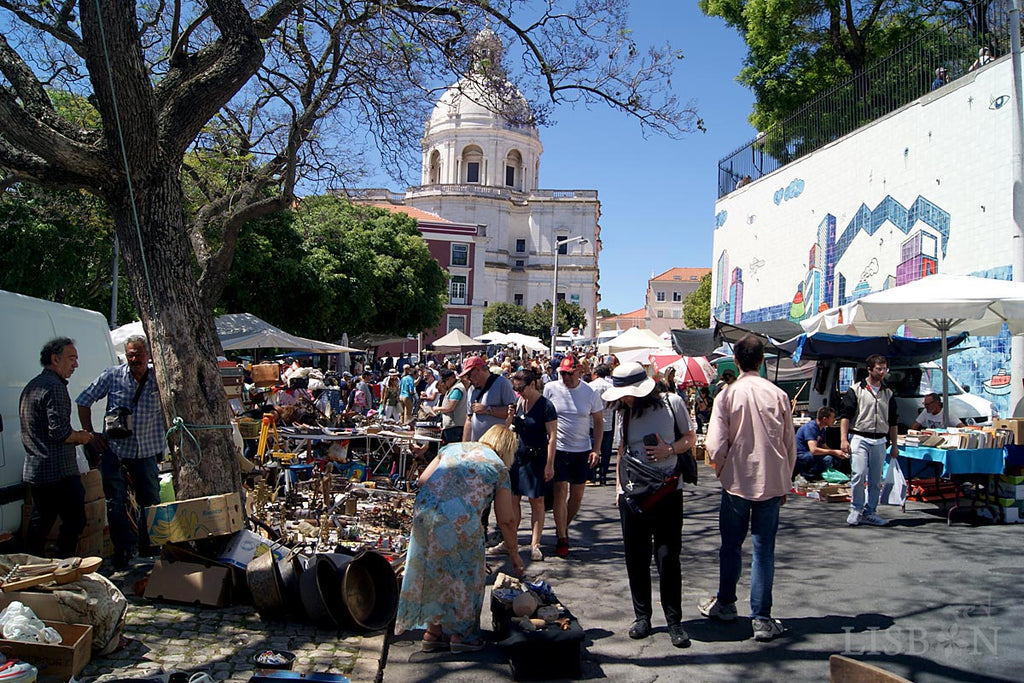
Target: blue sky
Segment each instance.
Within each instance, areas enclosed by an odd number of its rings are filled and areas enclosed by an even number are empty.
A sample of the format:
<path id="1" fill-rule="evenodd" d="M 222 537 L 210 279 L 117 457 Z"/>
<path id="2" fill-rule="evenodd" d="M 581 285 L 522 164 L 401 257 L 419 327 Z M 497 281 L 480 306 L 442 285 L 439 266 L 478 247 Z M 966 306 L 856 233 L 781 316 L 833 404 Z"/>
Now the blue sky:
<path id="1" fill-rule="evenodd" d="M 672 84 L 680 101 L 694 100 L 709 132 L 695 132 L 680 140 L 657 137 L 643 138 L 638 124 L 623 114 L 606 109 L 555 111 L 555 125 L 539 130 L 544 149 L 540 167 L 540 187 L 547 189 L 595 189 L 599 192 L 603 249 L 600 258 L 600 306 L 619 314 L 643 307 L 647 278 L 673 267 L 711 267 L 714 206 L 717 194 L 717 161 L 754 137 L 756 133 L 746 121 L 754 102 L 751 92 L 734 81 L 747 49 L 738 34 L 719 19 L 703 16 L 694 0 L 633 0 L 630 20 L 638 46 L 669 43 L 684 52 Z"/>

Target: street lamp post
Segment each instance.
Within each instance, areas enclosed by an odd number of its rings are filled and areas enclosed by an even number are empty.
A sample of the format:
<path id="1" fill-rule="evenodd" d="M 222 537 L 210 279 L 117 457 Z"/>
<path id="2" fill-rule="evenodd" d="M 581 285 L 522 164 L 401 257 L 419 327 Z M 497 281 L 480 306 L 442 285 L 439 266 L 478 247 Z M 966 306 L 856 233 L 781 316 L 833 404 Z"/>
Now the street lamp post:
<path id="1" fill-rule="evenodd" d="M 561 246 L 571 244 L 577 242 L 584 246 L 588 241 L 584 236 L 577 236 L 561 241 L 555 240 L 554 257 L 553 282 L 552 311 L 550 353 L 553 358 L 555 351 L 556 337 L 558 333 L 557 312 L 558 269 L 558 259 Z"/>

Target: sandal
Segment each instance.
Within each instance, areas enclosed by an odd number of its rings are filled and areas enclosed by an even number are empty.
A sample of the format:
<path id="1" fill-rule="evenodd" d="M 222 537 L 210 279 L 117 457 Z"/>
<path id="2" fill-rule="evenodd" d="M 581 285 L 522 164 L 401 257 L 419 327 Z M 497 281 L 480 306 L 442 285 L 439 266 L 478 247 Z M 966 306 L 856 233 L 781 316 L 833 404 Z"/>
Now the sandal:
<path id="1" fill-rule="evenodd" d="M 452 641 L 450 644 L 451 652 L 456 653 L 476 652 L 484 649 L 486 643 L 480 639 L 470 641 Z"/>
<path id="2" fill-rule="evenodd" d="M 450 641 L 446 638 L 442 636 L 436 636 L 432 639 L 428 639 L 426 633 L 421 641 L 421 652 L 436 652 L 446 650 L 450 647 Z"/>

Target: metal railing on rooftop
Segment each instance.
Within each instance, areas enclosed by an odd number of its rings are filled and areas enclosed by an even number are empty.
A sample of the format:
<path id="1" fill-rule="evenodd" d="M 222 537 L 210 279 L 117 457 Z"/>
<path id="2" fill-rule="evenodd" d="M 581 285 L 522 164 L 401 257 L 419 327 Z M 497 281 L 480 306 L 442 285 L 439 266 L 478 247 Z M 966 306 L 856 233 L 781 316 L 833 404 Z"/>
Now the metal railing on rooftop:
<path id="1" fill-rule="evenodd" d="M 817 97 L 784 121 L 759 134 L 756 138 L 725 157 L 718 164 L 718 198 L 780 168 L 929 93 L 936 78 L 936 69 L 945 67 L 950 83 L 966 75 L 977 59 L 980 47 L 988 47 L 994 60 L 1009 52 L 1010 34 L 1009 17 L 1011 0 L 981 0 L 868 66 L 860 73 Z"/>

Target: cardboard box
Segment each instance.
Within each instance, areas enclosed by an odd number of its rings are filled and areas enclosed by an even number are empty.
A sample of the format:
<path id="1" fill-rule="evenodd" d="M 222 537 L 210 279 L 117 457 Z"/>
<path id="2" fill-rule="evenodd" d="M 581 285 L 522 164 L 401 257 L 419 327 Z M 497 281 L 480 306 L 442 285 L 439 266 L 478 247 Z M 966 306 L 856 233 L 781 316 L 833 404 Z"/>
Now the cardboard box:
<path id="1" fill-rule="evenodd" d="M 101 475 L 99 469 L 93 469 L 80 476 L 82 481 L 85 492 L 85 501 L 88 502 L 104 499 L 104 494 Z"/>
<path id="2" fill-rule="evenodd" d="M 58 681 L 64 682 L 77 675 L 90 660 L 92 639 L 92 626 L 44 620 L 47 625 L 52 627 L 60 633 L 63 641 L 59 644 L 48 644 L 11 640 L 0 640 L 0 646 L 5 652 L 10 651 L 12 657 L 31 663 L 39 670 L 39 682 Z"/>
<path id="3" fill-rule="evenodd" d="M 1003 474 L 998 476 L 997 479 L 998 482 L 1013 485 L 1019 485 L 1024 484 L 1024 476 Z"/>
<path id="4" fill-rule="evenodd" d="M 1003 514 L 1002 522 L 1007 524 L 1024 522 L 1024 519 L 1021 514 L 1021 508 L 1017 507 L 1006 507 L 1001 509 Z"/>
<path id="5" fill-rule="evenodd" d="M 1011 431 L 1014 436 L 1014 444 L 1020 445 L 1024 444 L 1024 418 L 1006 418 L 1004 419 L 993 419 L 993 427 L 996 429 L 1006 429 Z"/>
<path id="6" fill-rule="evenodd" d="M 178 501 L 146 508 L 147 526 L 150 540 L 153 545 L 162 545 L 168 542 L 178 542 L 208 538 L 212 536 L 229 535 L 241 530 L 243 526 L 243 517 L 239 495 L 235 493 Z"/>
<path id="7" fill-rule="evenodd" d="M 267 552 L 273 552 L 275 559 L 280 560 L 284 558 L 287 553 L 287 549 L 279 544 L 274 544 L 267 539 L 247 530 L 243 530 L 236 533 L 229 542 L 222 553 L 217 557 L 217 561 L 244 570 L 253 559 Z"/>
<path id="8" fill-rule="evenodd" d="M 109 529 L 102 529 L 85 536 L 80 536 L 76 554 L 81 557 L 87 557 L 91 556 L 100 557 L 109 557 L 112 553 L 108 551 L 110 550 Z"/>
<path id="9" fill-rule="evenodd" d="M 276 363 L 263 363 L 253 365 L 251 369 L 251 373 L 253 381 L 256 387 L 266 387 L 273 386 L 280 383 L 280 366 Z"/>
<path id="10" fill-rule="evenodd" d="M 224 606 L 230 601 L 231 569 L 226 567 L 212 566 L 188 562 L 170 562 L 158 558 L 149 577 L 144 595 L 147 599 L 151 599 L 212 606 Z"/>

